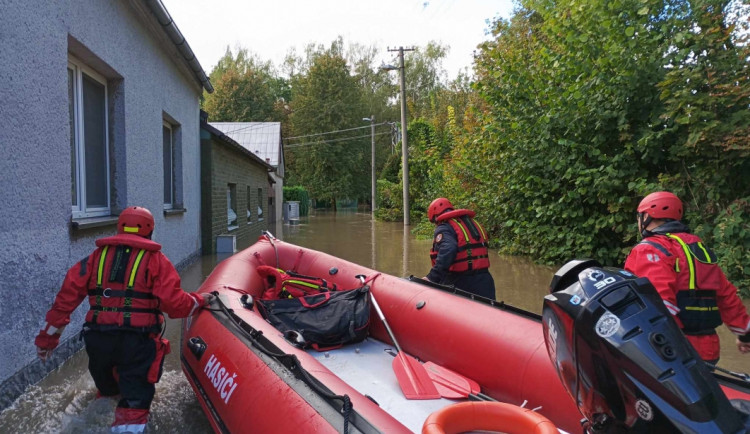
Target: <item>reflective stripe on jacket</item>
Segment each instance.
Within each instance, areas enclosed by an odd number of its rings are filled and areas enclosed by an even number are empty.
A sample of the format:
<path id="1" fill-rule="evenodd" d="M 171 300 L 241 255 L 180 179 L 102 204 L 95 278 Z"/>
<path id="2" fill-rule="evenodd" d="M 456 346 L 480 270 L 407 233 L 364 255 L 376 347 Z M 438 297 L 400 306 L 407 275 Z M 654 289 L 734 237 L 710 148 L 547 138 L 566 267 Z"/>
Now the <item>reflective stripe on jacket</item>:
<path id="1" fill-rule="evenodd" d="M 443 214 L 436 219 L 438 223 L 447 222 L 456 234 L 457 238 L 458 248 L 455 258 L 449 268 L 449 272 L 464 272 L 485 269 L 489 268 L 488 249 L 488 242 L 486 234 L 483 228 L 472 218 L 474 214 L 472 210 L 455 210 Z M 439 251 L 438 241 L 434 241 L 430 254 L 431 261 L 433 267 L 435 266 Z"/>
<path id="2" fill-rule="evenodd" d="M 687 232 L 664 232 L 648 237 L 632 249 L 625 263 L 625 269 L 639 276 L 648 278 L 663 299 L 666 306 L 686 333 L 694 334 L 713 333 L 713 329 L 723 321 L 734 334 L 742 335 L 750 331 L 750 317 L 737 294 L 737 289 L 729 282 L 721 269 L 716 263 L 716 256 L 703 245 L 700 238 Z M 718 353 L 718 344 L 712 345 L 712 349 L 696 347 L 704 359 L 716 358 L 708 355 Z M 710 336 L 695 336 L 696 339 L 708 340 Z M 719 321 L 717 325 L 717 308 Z"/>
<path id="3" fill-rule="evenodd" d="M 155 308 L 173 318 L 181 318 L 191 315 L 201 304 L 201 297 L 195 294 L 188 294 L 180 288 L 181 283 L 179 275 L 170 261 L 160 250 L 161 246 L 157 243 L 137 235 L 122 234 L 100 239 L 95 242 L 99 248 L 69 269 L 52 306 L 45 318 L 48 324 L 58 328 L 69 324 L 71 314 L 88 295 L 91 306 L 97 306 L 97 297 L 101 297 L 100 306 L 89 311 L 86 316 L 86 321 L 93 324 L 94 312 L 98 312 L 95 324 L 118 326 L 126 326 L 125 313 L 130 313 L 130 327 L 150 327 L 161 323 L 164 319 L 154 312 Z M 121 253 L 120 265 L 113 270 L 112 262 L 119 246 L 129 247 L 132 251 Z M 135 271 L 132 286 L 127 293 L 134 264 L 139 255 L 139 250 L 145 250 Z M 103 258 L 100 291 L 97 286 L 100 263 Z M 130 304 L 129 309 L 123 309 L 128 298 Z M 105 246 L 109 253 L 102 258 Z M 146 309 L 145 313 L 139 309 Z"/>
<path id="4" fill-rule="evenodd" d="M 160 312 L 158 308 L 158 302 L 146 280 L 146 267 L 141 267 L 141 263 L 147 264 L 152 254 L 144 249 L 136 249 L 127 245 L 105 245 L 94 253 L 94 260 L 97 265 L 95 279 L 91 279 L 88 291 L 90 309 L 86 316 L 86 322 L 99 325 L 114 325 L 126 327 L 147 327 L 160 324 Z"/>
<path id="5" fill-rule="evenodd" d="M 255 268 L 264 281 L 267 288 L 260 298 L 266 300 L 285 298 L 296 298 L 328 291 L 335 291 L 338 289 L 336 284 L 330 284 L 324 279 L 311 276 L 307 276 L 264 265 Z"/>

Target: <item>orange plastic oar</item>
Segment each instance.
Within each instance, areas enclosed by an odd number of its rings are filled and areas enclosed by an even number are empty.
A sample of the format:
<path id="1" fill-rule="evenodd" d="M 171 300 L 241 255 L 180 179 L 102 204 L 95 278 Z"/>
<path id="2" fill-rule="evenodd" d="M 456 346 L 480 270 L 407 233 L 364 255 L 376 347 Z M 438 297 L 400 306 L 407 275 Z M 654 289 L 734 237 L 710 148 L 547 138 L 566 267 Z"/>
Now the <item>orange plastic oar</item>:
<path id="1" fill-rule="evenodd" d="M 392 366 L 398 382 L 401 389 L 407 399 L 439 399 L 441 396 L 425 368 L 419 361 L 403 352 L 400 347 L 375 298 L 374 294 L 370 290 L 370 295 L 375 309 L 384 325 L 398 352 L 393 361 Z"/>
<path id="2" fill-rule="evenodd" d="M 477 394 L 482 390 L 476 381 L 455 372 L 449 369 L 428 361 L 423 365 L 442 397 L 452 399 L 468 398 L 470 394 Z"/>

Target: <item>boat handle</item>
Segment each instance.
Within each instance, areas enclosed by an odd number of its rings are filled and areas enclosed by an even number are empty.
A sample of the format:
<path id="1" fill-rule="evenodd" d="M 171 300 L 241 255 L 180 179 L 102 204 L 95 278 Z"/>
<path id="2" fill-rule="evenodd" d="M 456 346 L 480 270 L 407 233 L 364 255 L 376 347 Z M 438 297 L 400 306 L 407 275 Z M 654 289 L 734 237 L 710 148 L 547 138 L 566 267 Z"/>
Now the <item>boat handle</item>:
<path id="1" fill-rule="evenodd" d="M 307 307 L 308 308 L 315 308 L 322 305 L 330 300 L 331 294 L 330 292 L 322 292 L 324 293 L 317 294 L 313 297 L 316 297 L 320 295 L 324 295 L 323 299 L 312 304 L 308 303 L 307 299 L 305 297 L 301 297 L 297 298 L 303 306 Z"/>
<path id="2" fill-rule="evenodd" d="M 198 361 L 199 360 L 207 348 L 207 345 L 203 339 L 198 336 L 195 336 L 188 339 L 187 346 L 194 355 Z"/>
<path id="3" fill-rule="evenodd" d="M 253 310 L 254 302 L 254 300 L 252 296 L 248 294 L 243 294 L 240 298 L 241 303 L 246 309 Z"/>

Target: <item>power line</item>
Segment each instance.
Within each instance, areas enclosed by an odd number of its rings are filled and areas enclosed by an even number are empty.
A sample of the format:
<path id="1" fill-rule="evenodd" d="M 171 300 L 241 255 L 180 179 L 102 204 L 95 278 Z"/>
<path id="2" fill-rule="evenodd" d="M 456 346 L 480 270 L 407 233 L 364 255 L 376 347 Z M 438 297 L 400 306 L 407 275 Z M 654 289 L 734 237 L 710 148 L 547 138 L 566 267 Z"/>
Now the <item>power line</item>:
<path id="1" fill-rule="evenodd" d="M 334 139 L 323 141 L 314 142 L 298 143 L 287 145 L 284 147 L 287 149 L 293 149 L 293 148 L 306 146 L 315 145 L 327 144 L 344 141 L 350 141 L 363 138 L 368 138 L 372 136 L 371 134 L 364 135 Z M 387 132 L 377 133 L 373 136 L 378 136 L 382 135 L 391 134 L 388 130 Z"/>
<path id="2" fill-rule="evenodd" d="M 281 123 L 278 121 L 271 121 L 267 122 L 248 122 L 253 125 L 249 125 L 237 128 L 223 133 L 227 135 L 241 131 L 247 130 L 250 131 L 257 129 L 265 128 L 269 127 L 269 123 Z M 241 122 L 226 122 L 229 123 L 243 123 Z M 208 123 L 211 124 L 211 122 Z"/>
<path id="3" fill-rule="evenodd" d="M 367 128 L 371 128 L 371 125 L 367 125 L 365 126 L 357 127 L 346 129 L 329 131 L 327 132 L 313 134 L 296 136 L 290 137 L 285 138 L 285 140 L 289 140 L 306 137 L 311 137 L 323 135 L 349 131 Z M 388 122 L 383 122 L 381 123 L 375 124 L 375 126 L 385 125 Z"/>

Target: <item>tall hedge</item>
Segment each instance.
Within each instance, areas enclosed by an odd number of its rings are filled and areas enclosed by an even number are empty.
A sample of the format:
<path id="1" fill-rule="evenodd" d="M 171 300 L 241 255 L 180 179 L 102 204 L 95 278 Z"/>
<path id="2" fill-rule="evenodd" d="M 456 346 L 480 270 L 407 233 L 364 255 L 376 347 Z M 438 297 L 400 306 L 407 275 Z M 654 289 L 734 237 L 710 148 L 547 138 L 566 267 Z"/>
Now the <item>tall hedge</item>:
<path id="1" fill-rule="evenodd" d="M 299 201 L 299 208 L 300 216 L 307 216 L 309 213 L 309 196 L 307 190 L 300 186 L 283 186 L 283 193 L 284 201 Z"/>
<path id="2" fill-rule="evenodd" d="M 475 62 L 474 98 L 461 114 L 462 125 L 456 125 L 449 106 L 444 124 L 416 119 L 409 125 L 411 201 L 418 214 L 434 196 L 445 196 L 461 207 L 473 208 L 492 236 L 492 244 L 504 253 L 526 255 L 543 263 L 560 264 L 577 257 L 592 257 L 608 265 L 621 266 L 627 253 L 638 240 L 634 211 L 641 198 L 654 190 L 672 190 L 684 200 L 686 209 L 685 221 L 714 248 L 731 280 L 743 288 L 750 288 L 750 171 L 750 92 L 748 6 L 743 2 L 662 0 L 591 0 L 584 4 L 576 0 L 522 0 L 511 19 L 495 21 L 491 39 L 480 47 Z"/>

